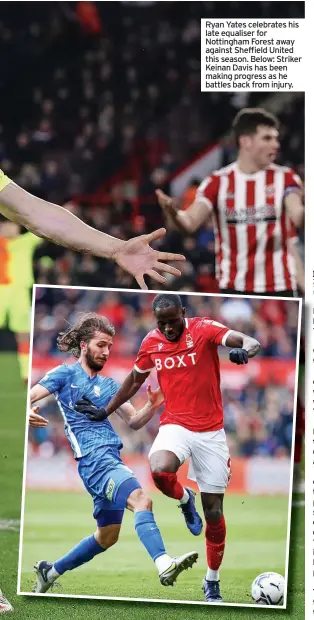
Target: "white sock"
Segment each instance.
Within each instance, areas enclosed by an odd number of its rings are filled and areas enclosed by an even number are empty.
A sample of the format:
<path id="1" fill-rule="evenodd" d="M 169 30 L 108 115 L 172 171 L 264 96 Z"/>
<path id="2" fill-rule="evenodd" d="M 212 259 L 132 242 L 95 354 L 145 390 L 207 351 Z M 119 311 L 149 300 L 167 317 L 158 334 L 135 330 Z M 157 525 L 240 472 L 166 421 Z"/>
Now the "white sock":
<path id="1" fill-rule="evenodd" d="M 206 576 L 206 580 L 209 581 L 218 581 L 219 579 L 219 570 L 213 570 L 209 568 L 207 570 Z"/>
<path id="2" fill-rule="evenodd" d="M 52 582 L 60 576 L 59 574 L 54 567 L 55 566 L 52 566 L 47 573 L 47 578 L 50 584 Z"/>
<path id="3" fill-rule="evenodd" d="M 184 487 L 184 493 L 182 497 L 179 501 L 180 501 L 180 504 L 186 504 L 189 500 L 190 497 L 186 489 Z"/>
<path id="4" fill-rule="evenodd" d="M 171 557 L 166 554 L 164 554 L 156 558 L 155 562 L 159 575 L 163 573 L 165 571 L 171 566 L 172 562 L 173 561 Z"/>

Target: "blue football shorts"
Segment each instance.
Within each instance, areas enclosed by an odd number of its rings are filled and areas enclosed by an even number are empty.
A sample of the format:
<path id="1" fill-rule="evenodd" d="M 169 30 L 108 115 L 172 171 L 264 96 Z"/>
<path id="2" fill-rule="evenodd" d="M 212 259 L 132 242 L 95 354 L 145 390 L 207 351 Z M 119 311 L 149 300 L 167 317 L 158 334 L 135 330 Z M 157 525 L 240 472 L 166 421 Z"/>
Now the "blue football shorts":
<path id="1" fill-rule="evenodd" d="M 86 489 L 92 497 L 94 505 L 94 510 L 93 515 L 96 520 L 99 527 L 115 524 L 121 524 L 129 495 L 136 489 L 142 488 L 132 471 L 122 462 L 119 449 L 114 446 L 102 446 L 94 450 L 88 454 L 78 459 L 78 471 Z"/>

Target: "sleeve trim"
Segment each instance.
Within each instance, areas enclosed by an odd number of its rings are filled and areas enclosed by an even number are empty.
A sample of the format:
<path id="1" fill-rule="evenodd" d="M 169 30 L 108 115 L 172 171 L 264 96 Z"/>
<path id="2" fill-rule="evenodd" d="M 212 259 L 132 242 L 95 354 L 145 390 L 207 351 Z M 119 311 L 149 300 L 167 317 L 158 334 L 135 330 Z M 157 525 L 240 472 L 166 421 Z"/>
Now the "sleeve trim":
<path id="1" fill-rule="evenodd" d="M 291 185 L 285 188 L 284 191 L 284 197 L 289 194 L 292 193 L 298 192 L 298 193 L 302 191 L 300 186 L 296 184 L 297 185 Z"/>
<path id="2" fill-rule="evenodd" d="M 135 363 L 134 368 L 138 373 L 143 374 L 151 372 L 154 368 L 155 367 L 144 370 L 141 370 Z"/>
<path id="3" fill-rule="evenodd" d="M 226 346 L 226 341 L 228 337 L 232 332 L 234 330 L 228 330 L 224 335 L 222 339 L 221 344 L 222 346 Z"/>
<path id="4" fill-rule="evenodd" d="M 1 174 L 2 171 L 0 171 L 0 193 L 6 187 L 10 184 L 14 182 L 13 181 L 3 173 Z"/>
<path id="5" fill-rule="evenodd" d="M 196 195 L 195 203 L 201 202 L 205 204 L 211 213 L 213 210 L 213 205 L 211 201 L 204 196 L 200 195 L 201 196 Z"/>

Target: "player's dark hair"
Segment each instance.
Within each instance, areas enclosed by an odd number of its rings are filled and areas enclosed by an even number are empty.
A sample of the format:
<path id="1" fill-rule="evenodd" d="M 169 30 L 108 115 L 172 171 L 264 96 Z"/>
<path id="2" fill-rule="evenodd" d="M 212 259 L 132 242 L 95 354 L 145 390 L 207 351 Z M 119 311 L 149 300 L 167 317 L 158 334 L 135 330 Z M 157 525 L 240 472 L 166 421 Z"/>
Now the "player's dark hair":
<path id="1" fill-rule="evenodd" d="M 262 108 L 244 108 L 238 112 L 233 122 L 232 128 L 237 147 L 239 146 L 239 138 L 243 135 L 251 135 L 256 133 L 258 126 L 262 125 L 279 130 L 279 122 L 276 116 Z"/>
<path id="2" fill-rule="evenodd" d="M 81 353 L 80 343 L 83 341 L 88 342 L 93 338 L 96 331 L 102 332 L 111 336 L 115 336 L 115 330 L 113 326 L 106 317 L 97 314 L 92 312 L 85 312 L 79 314 L 75 324 L 69 327 L 67 331 L 61 332 L 57 338 L 57 345 L 59 350 L 63 352 L 70 352 L 75 358 L 79 358 Z"/>
<path id="3" fill-rule="evenodd" d="M 176 294 L 167 294 L 162 293 L 157 295 L 156 295 L 153 301 L 152 307 L 154 314 L 157 309 L 165 309 L 171 307 L 175 307 L 178 309 L 183 309 L 182 301 L 180 296 Z"/>

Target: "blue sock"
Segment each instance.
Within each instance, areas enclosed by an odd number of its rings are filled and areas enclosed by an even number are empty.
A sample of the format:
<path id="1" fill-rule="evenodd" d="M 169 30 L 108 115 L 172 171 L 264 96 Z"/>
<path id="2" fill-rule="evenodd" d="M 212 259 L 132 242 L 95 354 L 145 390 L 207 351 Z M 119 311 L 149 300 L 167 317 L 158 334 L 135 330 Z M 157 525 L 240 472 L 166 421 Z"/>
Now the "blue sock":
<path id="1" fill-rule="evenodd" d="M 156 524 L 154 516 L 152 511 L 145 510 L 143 511 L 135 512 L 135 530 L 140 540 L 153 560 L 154 561 L 162 555 L 166 553 L 164 543 L 159 530 Z"/>
<path id="2" fill-rule="evenodd" d="M 80 541 L 74 548 L 69 551 L 69 553 L 53 563 L 53 565 L 57 572 L 61 575 L 68 570 L 72 570 L 91 560 L 95 556 L 105 551 L 105 549 L 98 543 L 93 535 Z"/>

